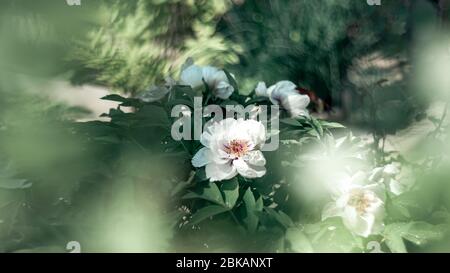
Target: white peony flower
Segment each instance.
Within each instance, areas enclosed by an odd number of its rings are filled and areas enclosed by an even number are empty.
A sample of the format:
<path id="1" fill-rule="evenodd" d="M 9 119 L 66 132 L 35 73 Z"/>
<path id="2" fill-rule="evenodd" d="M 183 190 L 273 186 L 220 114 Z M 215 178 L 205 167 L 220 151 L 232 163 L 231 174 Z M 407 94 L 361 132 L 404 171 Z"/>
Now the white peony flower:
<path id="1" fill-rule="evenodd" d="M 225 100 L 229 98 L 234 91 L 233 87 L 230 83 L 227 76 L 224 71 L 214 67 L 210 66 L 201 67 L 193 64 L 184 69 L 181 73 L 181 83 L 186 85 L 190 85 L 194 89 L 196 89 L 204 86 L 203 80 L 207 84 L 212 91 L 215 96 L 221 99 Z"/>
<path id="2" fill-rule="evenodd" d="M 261 151 L 259 150 L 266 140 L 266 134 L 264 125 L 260 122 L 253 120 L 248 120 L 228 118 L 208 126 L 201 136 L 200 141 L 205 147 L 201 148 L 192 159 L 192 163 L 194 167 L 200 167 L 205 166 L 206 176 L 212 181 L 228 180 L 239 174 L 247 178 L 255 178 L 263 176 L 266 172 L 265 165 L 266 161 Z"/>
<path id="3" fill-rule="evenodd" d="M 310 102 L 309 96 L 301 94 L 296 90 L 296 85 L 289 81 L 281 81 L 267 88 L 265 83 L 263 82 L 258 83 L 255 92 L 257 96 L 263 96 L 268 97 L 273 104 L 281 105 L 291 116 L 291 117 L 308 116 L 308 112 L 307 107 Z"/>
<path id="4" fill-rule="evenodd" d="M 381 191 L 380 186 L 376 184 L 366 185 L 361 184 L 362 180 L 366 177 L 364 173 L 357 173 L 354 177 L 337 182 L 334 189 L 334 201 L 326 205 L 322 213 L 322 220 L 332 217 L 341 217 L 345 226 L 354 233 L 360 236 L 367 237 L 370 235 L 380 233 L 384 227 L 383 221 L 385 209 L 384 208 L 384 196 Z"/>

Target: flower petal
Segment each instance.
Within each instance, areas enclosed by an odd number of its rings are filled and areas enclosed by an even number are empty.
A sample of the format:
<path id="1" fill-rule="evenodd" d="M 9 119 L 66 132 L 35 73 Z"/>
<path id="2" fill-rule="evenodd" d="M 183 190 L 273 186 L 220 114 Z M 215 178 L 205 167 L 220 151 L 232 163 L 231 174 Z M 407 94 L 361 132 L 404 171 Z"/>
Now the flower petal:
<path id="1" fill-rule="evenodd" d="M 322 212 L 322 221 L 328 218 L 337 217 L 337 216 L 341 216 L 342 212 L 342 209 L 336 206 L 337 205 L 333 202 L 329 202 L 331 203 L 326 204 Z"/>
<path id="2" fill-rule="evenodd" d="M 195 89 L 202 86 L 203 84 L 202 77 L 203 79 L 203 69 L 200 67 L 196 65 L 191 65 L 181 72 L 181 74 L 180 79 L 182 84 L 188 85 Z"/>
<path id="3" fill-rule="evenodd" d="M 280 101 L 283 108 L 287 110 L 292 117 L 306 116 L 308 115 L 308 111 L 306 109 L 310 102 L 310 100 L 309 96 L 305 95 L 297 94 L 286 94 L 282 96 Z"/>
<path id="4" fill-rule="evenodd" d="M 258 150 L 248 152 L 246 156 L 244 156 L 244 160 L 248 162 L 249 164 L 257 166 L 263 166 L 266 164 L 266 160 L 262 152 Z"/>
<path id="5" fill-rule="evenodd" d="M 224 81 L 220 81 L 215 87 L 215 88 L 213 91 L 214 95 L 219 98 L 225 100 L 229 98 L 234 91 L 234 87 L 229 84 L 229 83 Z"/>
<path id="6" fill-rule="evenodd" d="M 264 83 L 266 82 L 260 82 L 257 85 L 256 89 L 255 87 L 255 94 L 258 96 L 264 97 L 268 97 L 267 88 L 266 84 Z"/>
<path id="7" fill-rule="evenodd" d="M 225 164 L 219 164 L 213 163 L 207 164 L 205 169 L 206 175 L 210 180 L 212 182 L 216 181 L 227 180 L 232 178 L 237 175 L 237 172 L 235 167 L 230 161 Z"/>
<path id="8" fill-rule="evenodd" d="M 235 166 L 238 173 L 244 177 L 249 178 L 255 178 L 264 176 L 266 172 L 266 168 L 263 166 L 257 166 L 248 164 L 242 159 L 238 159 L 233 161 L 233 165 Z"/>
<path id="9" fill-rule="evenodd" d="M 244 120 L 240 119 L 238 120 L 238 124 L 236 127 L 236 133 L 239 134 L 245 134 L 247 138 L 251 141 L 254 146 L 263 145 L 266 140 L 266 131 L 264 126 L 262 123 L 255 120 Z"/>
<path id="10" fill-rule="evenodd" d="M 343 217 L 343 222 L 346 227 L 351 231 L 356 234 L 363 237 L 367 237 L 372 234 L 374 234 L 374 230 L 375 216 L 369 213 L 361 215 L 358 214 L 355 208 L 351 207 L 345 207 Z"/>
<path id="11" fill-rule="evenodd" d="M 221 143 L 225 137 L 227 141 L 228 139 L 227 135 L 235 125 L 237 122 L 235 119 L 229 118 L 219 121 L 221 122 L 215 122 L 206 126 L 205 127 L 203 132 L 200 138 L 200 142 L 205 146 L 215 150 L 220 147 L 216 146 Z"/>
<path id="12" fill-rule="evenodd" d="M 214 87 L 215 83 L 219 81 L 221 78 L 220 79 L 220 74 L 217 72 L 220 72 L 218 68 L 210 66 L 206 66 L 202 68 L 202 75 L 203 79 L 210 87 Z M 225 77 L 226 79 L 226 76 L 224 72 Z"/>
<path id="13" fill-rule="evenodd" d="M 211 161 L 210 151 L 208 148 L 204 147 L 205 148 L 201 148 L 194 156 L 191 161 L 191 162 L 193 166 L 198 168 L 199 167 L 205 166 L 207 164 Z"/>
<path id="14" fill-rule="evenodd" d="M 267 93 L 270 99 L 273 104 L 280 104 L 283 97 L 289 94 L 295 94 L 296 85 L 293 83 L 289 81 L 281 81 L 268 88 Z"/>

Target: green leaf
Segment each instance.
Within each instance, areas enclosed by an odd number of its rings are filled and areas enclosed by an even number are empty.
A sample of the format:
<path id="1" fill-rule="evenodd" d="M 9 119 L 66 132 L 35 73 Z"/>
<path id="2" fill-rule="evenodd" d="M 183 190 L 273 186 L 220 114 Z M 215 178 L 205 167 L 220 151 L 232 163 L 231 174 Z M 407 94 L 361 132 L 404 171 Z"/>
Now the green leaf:
<path id="1" fill-rule="evenodd" d="M 407 252 L 406 247 L 403 240 L 402 235 L 405 229 L 405 224 L 403 223 L 395 223 L 386 226 L 384 232 L 385 242 L 386 244 L 393 253 L 405 253 Z"/>
<path id="2" fill-rule="evenodd" d="M 311 119 L 312 123 L 312 124 L 314 128 L 317 131 L 318 135 L 318 136 L 322 137 L 324 132 L 323 129 L 322 125 L 320 123 L 317 119 L 313 118 Z"/>
<path id="3" fill-rule="evenodd" d="M 129 99 L 116 94 L 111 94 L 106 96 L 105 96 L 100 99 L 105 100 L 120 102 L 125 102 Z"/>
<path id="4" fill-rule="evenodd" d="M 28 188 L 32 186 L 32 183 L 25 179 L 21 179 L 15 178 L 17 175 L 16 171 L 14 167 L 11 163 L 5 163 L 0 161 L 0 189 L 6 189 L 10 190 L 23 189 Z"/>
<path id="5" fill-rule="evenodd" d="M 254 232 L 256 231 L 259 219 L 258 219 L 256 203 L 253 193 L 250 188 L 248 188 L 245 193 L 243 197 L 244 204 L 245 206 L 245 216 L 244 214 L 243 220 L 249 232 Z"/>
<path id="6" fill-rule="evenodd" d="M 108 135 L 104 136 L 94 137 L 93 139 L 100 142 L 109 143 L 117 144 L 120 143 L 120 138 L 118 136 L 112 135 Z"/>
<path id="7" fill-rule="evenodd" d="M 207 184 L 203 187 L 197 192 L 190 192 L 183 196 L 182 199 L 204 199 L 222 206 L 226 207 L 226 206 L 221 193 L 216 183 L 204 183 Z"/>
<path id="8" fill-rule="evenodd" d="M 298 120 L 291 118 L 282 118 L 284 119 L 280 119 L 280 122 L 285 124 L 297 127 L 303 127 L 303 126 Z"/>
<path id="9" fill-rule="evenodd" d="M 403 222 L 401 223 L 395 223 L 387 225 L 383 233 L 387 245 L 392 252 L 399 253 L 403 253 L 407 252 L 403 239 L 407 240 L 417 245 L 423 245 L 433 240 L 441 239 L 444 233 L 444 229 L 440 226 L 436 226 L 425 222 Z"/>
<path id="10" fill-rule="evenodd" d="M 331 252 L 346 253 L 351 252 L 357 250 L 361 251 L 364 247 L 361 237 L 353 235 L 343 224 L 341 218 L 333 217 L 325 220 L 314 224 L 309 224 L 305 225 L 304 232 L 310 240 L 316 252 Z"/>
<path id="11" fill-rule="evenodd" d="M 173 86 L 170 92 L 171 92 L 171 100 L 182 99 L 187 100 L 193 102 L 196 95 L 195 91 L 189 86 L 180 85 L 177 85 Z"/>
<path id="12" fill-rule="evenodd" d="M 298 253 L 310 253 L 314 252 L 313 247 L 310 241 L 303 231 L 295 227 L 294 228 L 290 228 L 286 231 L 285 240 L 289 243 L 291 251 Z"/>
<path id="13" fill-rule="evenodd" d="M 320 136 L 316 129 L 311 129 L 306 132 L 306 133 L 312 136 L 316 137 L 320 137 Z"/>
<path id="14" fill-rule="evenodd" d="M 238 86 L 234 78 L 228 71 L 224 70 L 225 73 L 228 79 L 228 80 L 233 87 L 234 88 L 234 92 L 238 93 Z"/>
<path id="15" fill-rule="evenodd" d="M 261 197 L 257 199 L 256 202 L 255 207 L 256 211 L 260 212 L 263 211 L 264 204 L 263 201 L 262 197 Z"/>
<path id="16" fill-rule="evenodd" d="M 208 218 L 222 213 L 228 211 L 228 209 L 222 206 L 215 205 L 211 205 L 211 206 L 204 207 L 198 210 L 192 217 L 189 221 L 191 225 L 194 225 L 199 223 Z"/>
<path id="17" fill-rule="evenodd" d="M 414 222 L 410 224 L 407 234 L 406 232 L 403 237 L 407 240 L 417 245 L 423 245 L 435 240 L 440 240 L 443 236 L 445 231 L 442 226 L 433 225 L 425 222 Z"/>
<path id="18" fill-rule="evenodd" d="M 170 125 L 170 121 L 167 114 L 163 108 L 158 106 L 152 105 L 145 105 L 144 107 L 139 110 L 136 114 L 136 117 L 143 120 L 142 125 L 146 127 L 149 126 L 154 126 L 169 127 Z"/>
<path id="19" fill-rule="evenodd" d="M 341 124 L 336 122 L 320 121 L 321 126 L 325 128 L 346 128 L 345 126 Z"/>
<path id="20" fill-rule="evenodd" d="M 232 180 L 223 182 L 221 189 L 224 195 L 224 199 L 225 203 L 226 206 L 231 209 L 234 207 L 239 196 L 239 184 L 237 178 L 233 178 Z"/>
<path id="21" fill-rule="evenodd" d="M 294 224 L 290 217 L 288 215 L 281 211 L 275 211 L 274 209 L 265 207 L 267 208 L 264 208 L 267 213 L 271 216 L 279 223 L 286 228 L 290 228 L 290 227 L 294 226 Z"/>
<path id="22" fill-rule="evenodd" d="M 32 186 L 32 183 L 24 179 L 18 179 L 4 178 L 0 177 L 0 189 L 6 189 L 10 190 L 23 189 L 28 188 Z"/>
<path id="23" fill-rule="evenodd" d="M 195 178 L 196 180 L 201 182 L 205 181 L 209 179 L 206 175 L 205 168 L 200 168 L 202 169 L 198 169 L 195 174 Z"/>

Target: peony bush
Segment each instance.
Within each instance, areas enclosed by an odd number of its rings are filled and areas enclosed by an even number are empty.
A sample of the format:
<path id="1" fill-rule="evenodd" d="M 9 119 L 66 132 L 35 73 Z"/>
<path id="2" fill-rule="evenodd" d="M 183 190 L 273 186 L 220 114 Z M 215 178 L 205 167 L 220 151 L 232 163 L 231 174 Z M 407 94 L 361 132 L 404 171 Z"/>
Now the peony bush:
<path id="1" fill-rule="evenodd" d="M 166 79 L 164 86 L 154 86 L 138 98 L 127 98 L 112 94 L 103 99 L 121 102 L 119 107 L 106 114 L 111 120 L 107 125 L 134 127 L 152 129 L 152 135 L 160 137 L 151 142 L 152 149 L 168 158 L 171 171 L 158 178 L 166 182 L 168 201 L 165 209 L 174 225 L 173 235 L 174 249 L 196 251 L 350 252 L 370 252 L 369 246 L 376 245 L 379 251 L 406 252 L 405 241 L 418 245 L 441 238 L 445 232 L 444 223 L 426 222 L 415 216 L 414 208 L 420 201 L 407 200 L 421 187 L 411 176 L 401 175 L 414 169 L 397 154 L 382 154 L 382 162 L 370 143 L 355 136 L 341 124 L 315 118 L 308 110 L 309 97 L 300 93 L 294 83 L 285 80 L 275 83 L 268 88 L 264 82 L 259 82 L 247 96 L 241 95 L 234 74 L 211 66 L 201 67 L 189 61 L 184 66 L 179 79 Z M 195 125 L 195 99 L 201 99 L 203 109 L 215 104 L 224 116 L 229 112 L 228 106 L 242 106 L 249 110 L 244 118 L 233 113 L 218 121 L 216 116 L 200 112 L 200 120 L 204 126 L 198 139 L 188 137 L 179 139 L 172 134 L 181 128 L 191 134 Z M 277 114 L 272 107 L 265 122 L 258 119 L 261 107 L 279 106 Z M 264 151 L 265 144 L 274 137 L 279 143 L 276 150 Z M 132 112 L 123 112 L 122 108 L 130 108 Z M 180 110 L 173 115 L 173 108 Z M 128 137 L 122 136 L 122 142 Z"/>

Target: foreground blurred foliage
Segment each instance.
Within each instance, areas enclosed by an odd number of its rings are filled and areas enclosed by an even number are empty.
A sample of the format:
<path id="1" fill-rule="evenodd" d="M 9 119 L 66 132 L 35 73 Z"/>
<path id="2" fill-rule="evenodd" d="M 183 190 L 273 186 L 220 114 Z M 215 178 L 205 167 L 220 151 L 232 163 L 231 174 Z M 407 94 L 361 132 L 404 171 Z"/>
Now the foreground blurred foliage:
<path id="1" fill-rule="evenodd" d="M 107 251 L 291 251 L 295 252 L 330 251 L 369 251 L 368 241 L 380 242 L 383 251 L 450 251 L 449 219 L 449 131 L 447 116 L 449 86 L 445 58 L 449 40 L 444 40 L 439 54 L 427 56 L 420 26 L 437 20 L 434 9 L 427 1 L 392 1 L 376 8 L 368 7 L 364 2 L 344 1 L 238 1 L 234 4 L 224 1 L 82 1 L 81 7 L 69 7 L 62 1 L 44 1 L 6 0 L 0 13 L 0 252 L 65 252 L 68 241 L 79 241 L 84 252 Z M 267 155 L 269 174 L 253 182 L 239 177 L 225 183 L 208 183 L 202 171 L 192 169 L 190 161 L 199 143 L 175 142 L 170 136 L 170 108 L 176 103 L 192 104 L 191 90 L 177 86 L 171 101 L 149 103 L 132 97 L 148 90 L 151 85 L 169 75 L 176 76 L 186 57 L 193 57 L 201 63 L 224 66 L 234 73 L 242 85 L 241 94 L 250 94 L 259 79 L 272 82 L 285 78 L 313 91 L 327 103 L 343 112 L 338 118 L 353 124 L 363 125 L 373 134 L 375 145 L 371 146 L 350 135 L 343 138 L 346 149 L 334 151 L 336 135 L 346 135 L 340 125 L 324 121 L 284 119 L 281 152 Z M 331 159 L 330 151 L 335 155 L 350 158 L 353 167 L 362 165 L 379 166 L 399 161 L 405 170 L 414 169 L 412 174 L 395 178 L 402 181 L 416 180 L 406 193 L 389 196 L 387 203 L 388 216 L 383 234 L 365 239 L 352 235 L 338 218 L 321 221 L 319 216 L 325 197 L 316 194 L 311 182 L 320 181 L 324 169 L 337 166 L 316 159 L 319 152 Z M 73 122 L 84 114 L 84 110 L 55 103 L 32 89 L 37 83 L 55 78 L 69 79 L 76 84 L 88 83 L 106 86 L 124 96 L 114 95 L 104 98 L 122 104 L 103 116 L 109 121 Z M 428 119 L 434 128 L 422 142 L 413 161 L 395 152 L 386 152 L 381 145 L 386 136 L 424 116 L 425 105 L 437 99 L 446 103 L 442 116 Z M 245 102 L 246 97 L 236 96 L 226 103 Z M 425 52 L 414 64 L 415 51 Z M 411 74 L 420 80 L 411 87 Z M 358 157 L 359 153 L 367 154 L 365 163 Z M 448 30 L 436 36 L 447 36 Z"/>

